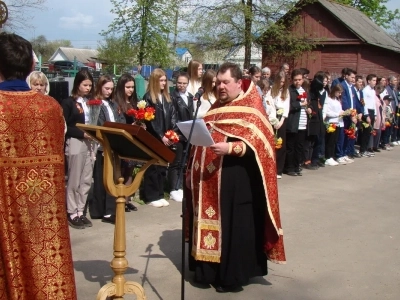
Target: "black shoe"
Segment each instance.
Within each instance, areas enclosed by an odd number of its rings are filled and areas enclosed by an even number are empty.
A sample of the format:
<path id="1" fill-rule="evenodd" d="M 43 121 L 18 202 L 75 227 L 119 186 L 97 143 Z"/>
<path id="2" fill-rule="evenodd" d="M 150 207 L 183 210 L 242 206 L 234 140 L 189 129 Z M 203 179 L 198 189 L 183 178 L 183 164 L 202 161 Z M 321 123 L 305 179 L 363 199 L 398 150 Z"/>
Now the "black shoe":
<path id="1" fill-rule="evenodd" d="M 102 218 L 102 222 L 111 224 L 115 224 L 115 215 L 111 215 L 110 217 L 104 217 Z"/>
<path id="2" fill-rule="evenodd" d="M 67 217 L 69 225 L 73 228 L 78 229 L 84 229 L 85 227 L 85 226 L 81 219 L 77 216 L 72 219 L 70 215 L 67 216 L 69 217 Z"/>
<path id="3" fill-rule="evenodd" d="M 126 204 L 126 208 L 130 209 L 132 211 L 136 211 L 139 209 L 137 207 L 130 202 L 129 202 L 127 203 Z"/>
<path id="4" fill-rule="evenodd" d="M 311 164 L 308 164 L 304 165 L 304 168 L 308 170 L 317 170 L 318 168 L 318 167 L 310 163 Z M 300 173 L 300 172 L 301 171 L 297 172 Z"/>
<path id="5" fill-rule="evenodd" d="M 373 151 L 376 152 L 382 152 L 377 148 L 373 148 Z"/>
<path id="6" fill-rule="evenodd" d="M 92 223 L 88 218 L 87 220 L 86 216 L 82 215 L 81 214 L 80 219 L 86 228 L 87 227 L 92 227 Z"/>
<path id="7" fill-rule="evenodd" d="M 354 153 L 354 155 L 352 155 L 352 158 L 361 158 L 362 157 L 360 153 Z"/>
<path id="8" fill-rule="evenodd" d="M 371 153 L 374 153 L 374 150 L 372 148 L 368 148 L 367 151 Z"/>
<path id="9" fill-rule="evenodd" d="M 292 176 L 297 176 L 297 173 L 295 172 L 287 172 L 287 175 Z"/>
<path id="10" fill-rule="evenodd" d="M 318 162 L 317 163 L 318 167 L 325 167 L 325 163 L 323 163 L 320 161 Z"/>
<path id="11" fill-rule="evenodd" d="M 297 176 L 302 176 L 302 172 L 301 171 L 297 171 L 299 172 L 296 172 Z"/>

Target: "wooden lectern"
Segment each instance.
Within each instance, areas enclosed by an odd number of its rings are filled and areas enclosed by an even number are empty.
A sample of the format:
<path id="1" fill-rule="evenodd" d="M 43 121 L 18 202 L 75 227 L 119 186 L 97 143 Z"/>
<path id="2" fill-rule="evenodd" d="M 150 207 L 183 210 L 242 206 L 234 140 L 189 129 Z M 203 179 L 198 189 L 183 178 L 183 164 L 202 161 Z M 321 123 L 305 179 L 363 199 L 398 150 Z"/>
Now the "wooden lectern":
<path id="1" fill-rule="evenodd" d="M 125 198 L 136 192 L 139 187 L 145 171 L 150 165 L 155 164 L 166 166 L 174 160 L 175 153 L 155 138 L 140 126 L 107 122 L 102 126 L 98 126 L 79 124 L 77 126 L 93 138 L 102 144 L 104 152 L 104 166 L 103 175 L 105 188 L 109 194 L 116 197 L 116 218 L 114 236 L 114 258 L 110 263 L 115 275 L 112 280 L 112 282 L 105 285 L 101 288 L 97 296 L 97 300 L 105 300 L 108 296 L 115 300 L 123 299 L 124 294 L 135 294 L 137 300 L 145 300 L 146 298 L 143 287 L 139 283 L 126 281 L 124 277 L 124 273 L 128 267 L 128 262 L 125 257 L 126 253 L 125 206 Z M 134 178 L 133 182 L 128 186 L 124 185 L 120 170 L 120 158 L 145 162 Z"/>

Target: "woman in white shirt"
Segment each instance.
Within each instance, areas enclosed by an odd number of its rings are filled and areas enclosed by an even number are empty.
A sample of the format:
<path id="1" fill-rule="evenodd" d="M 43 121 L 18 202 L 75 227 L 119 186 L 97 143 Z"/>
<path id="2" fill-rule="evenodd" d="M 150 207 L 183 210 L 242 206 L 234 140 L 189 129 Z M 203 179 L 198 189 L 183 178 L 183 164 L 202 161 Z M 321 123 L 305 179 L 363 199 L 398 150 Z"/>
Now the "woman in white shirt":
<path id="1" fill-rule="evenodd" d="M 201 101 L 201 104 L 199 108 L 198 113 L 196 118 L 203 118 L 208 111 L 212 105 L 216 100 L 215 92 L 216 76 L 216 72 L 210 69 L 206 71 L 202 78 L 202 81 L 201 85 L 204 91 L 204 92 L 199 101 Z M 193 106 L 196 107 L 196 104 Z"/>
<path id="2" fill-rule="evenodd" d="M 278 121 L 276 125 L 274 125 L 276 138 L 282 138 L 282 147 L 276 150 L 277 176 L 278 179 L 281 179 L 285 163 L 286 153 L 286 119 L 287 119 L 290 107 L 290 94 L 288 89 L 289 83 L 287 76 L 284 72 L 279 72 L 276 76 L 270 92 L 270 99 L 267 95 L 267 101 L 271 101 L 275 111 L 276 115 L 275 117 Z M 271 115 L 270 121 L 275 116 Z"/>
<path id="3" fill-rule="evenodd" d="M 335 166 L 340 164 L 334 160 L 334 156 L 336 147 L 343 144 L 337 142 L 340 137 L 344 138 L 344 125 L 342 116 L 343 112 L 341 103 L 340 98 L 343 91 L 343 87 L 339 84 L 332 87 L 329 95 L 326 99 L 323 108 L 323 117 L 327 126 L 327 130 L 325 138 L 325 155 L 327 159 L 324 164 L 330 166 Z M 334 127 L 336 130 L 332 131 Z"/>
<path id="4" fill-rule="evenodd" d="M 188 83 L 187 91 L 193 95 L 195 95 L 198 91 L 201 86 L 201 80 L 203 73 L 203 68 L 201 63 L 197 61 L 193 60 L 191 60 L 188 65 L 188 72 L 187 72 L 189 76 L 189 85 Z"/>

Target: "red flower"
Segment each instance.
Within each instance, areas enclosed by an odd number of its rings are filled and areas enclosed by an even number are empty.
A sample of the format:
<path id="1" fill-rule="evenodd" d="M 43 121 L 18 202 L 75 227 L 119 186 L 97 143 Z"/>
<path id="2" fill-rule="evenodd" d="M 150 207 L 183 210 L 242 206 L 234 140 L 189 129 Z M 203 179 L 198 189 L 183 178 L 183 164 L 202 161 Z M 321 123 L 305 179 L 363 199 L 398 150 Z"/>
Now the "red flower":
<path id="1" fill-rule="evenodd" d="M 165 134 L 165 138 L 166 137 L 171 141 L 174 143 L 178 143 L 179 141 L 179 137 L 176 132 L 172 130 L 168 130 Z"/>
<path id="2" fill-rule="evenodd" d="M 298 101 L 306 100 L 307 98 L 307 94 L 308 93 L 304 92 L 303 93 L 298 95 L 297 98 Z"/>

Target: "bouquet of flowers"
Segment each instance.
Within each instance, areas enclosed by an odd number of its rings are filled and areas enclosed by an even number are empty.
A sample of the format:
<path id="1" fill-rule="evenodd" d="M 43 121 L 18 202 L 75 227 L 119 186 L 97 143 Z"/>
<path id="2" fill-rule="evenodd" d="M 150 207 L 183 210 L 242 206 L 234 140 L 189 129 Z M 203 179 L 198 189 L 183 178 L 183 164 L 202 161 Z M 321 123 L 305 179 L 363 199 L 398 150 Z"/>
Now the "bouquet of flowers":
<path id="1" fill-rule="evenodd" d="M 88 105 L 89 113 L 89 124 L 92 125 L 97 125 L 98 119 L 100 112 L 102 101 L 103 100 L 92 99 L 94 100 L 88 100 L 86 103 L 87 107 Z"/>
<path id="2" fill-rule="evenodd" d="M 391 125 L 390 121 L 386 121 L 385 124 L 386 129 L 387 128 L 392 126 Z"/>
<path id="3" fill-rule="evenodd" d="M 362 122 L 362 124 L 364 128 L 367 128 L 371 125 L 367 122 Z"/>
<path id="4" fill-rule="evenodd" d="M 278 149 L 282 148 L 282 144 L 283 142 L 282 138 L 279 137 L 278 139 L 277 135 L 275 135 L 275 148 Z"/>
<path id="5" fill-rule="evenodd" d="M 169 140 L 175 144 L 179 142 L 179 138 L 178 134 L 174 131 L 172 130 L 168 130 L 165 134 L 165 138 L 166 136 Z"/>
<path id="6" fill-rule="evenodd" d="M 355 124 L 351 124 L 349 128 L 344 130 L 344 131 L 348 138 L 352 139 L 356 139 L 355 132 L 356 134 L 356 129 Z"/>
<path id="7" fill-rule="evenodd" d="M 335 132 L 337 125 L 333 123 L 327 123 L 326 126 L 326 132 L 329 133 Z"/>
<path id="8" fill-rule="evenodd" d="M 141 125 L 144 121 L 150 121 L 154 119 L 155 117 L 155 108 L 146 106 L 146 101 L 142 100 L 140 101 L 139 101 L 137 105 L 138 109 L 131 109 L 127 110 L 126 114 L 135 118 L 135 122 L 137 125 Z"/>
<path id="9" fill-rule="evenodd" d="M 348 109 L 344 111 L 342 115 L 342 117 L 347 116 L 354 117 L 358 114 L 357 113 L 356 109 Z"/>
<path id="10" fill-rule="evenodd" d="M 282 107 L 280 110 L 279 108 L 276 112 L 277 116 L 282 116 L 284 112 L 284 110 Z"/>

